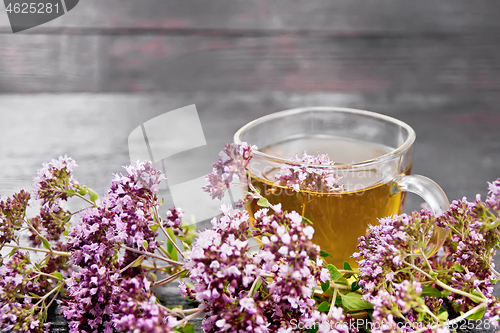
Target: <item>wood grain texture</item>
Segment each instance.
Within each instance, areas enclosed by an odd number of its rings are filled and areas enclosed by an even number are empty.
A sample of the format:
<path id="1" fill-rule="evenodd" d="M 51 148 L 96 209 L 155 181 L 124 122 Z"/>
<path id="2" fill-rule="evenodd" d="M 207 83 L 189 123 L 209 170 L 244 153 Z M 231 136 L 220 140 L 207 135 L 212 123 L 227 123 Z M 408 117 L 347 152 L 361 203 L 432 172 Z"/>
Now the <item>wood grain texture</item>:
<path id="1" fill-rule="evenodd" d="M 492 181 L 500 176 L 500 133 L 498 129 L 500 122 L 499 104 L 497 99 L 464 95 L 430 95 L 404 94 L 393 96 L 341 93 L 321 93 L 299 94 L 276 92 L 226 92 L 214 93 L 199 93 L 121 94 L 68 94 L 0 95 L 0 170 L 0 195 L 10 195 L 21 188 L 30 188 L 34 172 L 45 162 L 60 155 L 67 154 L 75 159 L 80 166 L 76 170 L 78 179 L 103 195 L 109 185 L 112 173 L 123 171 L 121 167 L 129 163 L 127 139 L 131 131 L 141 124 L 162 114 L 190 104 L 196 104 L 210 152 L 210 158 L 204 162 L 209 166 L 217 160 L 218 153 L 240 127 L 252 120 L 271 113 L 295 107 L 323 105 L 357 108 L 379 112 L 405 121 L 416 130 L 417 136 L 415 155 L 414 172 L 429 176 L 441 185 L 450 198 L 457 199 L 465 195 L 471 197 L 477 193 L 486 194 L 487 181 Z"/>
<path id="2" fill-rule="evenodd" d="M 460 32 L 483 32 L 500 31 L 500 21 L 496 18 L 500 8 L 500 2 L 488 0 L 442 0 L 438 1 L 430 0 L 409 1 L 391 0 L 336 0 L 332 1 L 316 0 L 305 1 L 297 0 L 171 0 L 167 1 L 147 0 L 86 0 L 79 3 L 72 11 L 58 19 L 26 32 L 35 33 L 64 31 L 70 33 L 113 32 L 122 29 L 132 29 L 138 32 L 142 31 L 201 30 L 232 30 L 236 33 L 243 31 L 258 33 L 264 31 L 319 31 L 354 34 L 361 33 L 394 33 L 409 32 L 413 33 Z M 0 26 L 3 32 L 11 32 L 3 6 L 0 8 Z"/>
<path id="3" fill-rule="evenodd" d="M 359 92 L 383 94 L 448 92 L 453 93 L 500 92 L 500 60 L 497 35 L 455 35 L 444 38 L 419 36 L 407 37 L 308 37 L 289 35 L 265 37 L 183 36 L 140 36 L 34 35 L 5 35 L 0 35 L 0 93 L 61 92 L 118 92 L 275 91 L 285 91 L 297 93 L 322 92 Z"/>
<path id="4" fill-rule="evenodd" d="M 119 172 L 122 165 L 128 164 L 127 137 L 131 131 L 142 123 L 164 113 L 186 105 L 196 104 L 200 118 L 213 158 L 207 164 L 214 163 L 223 144 L 232 140 L 233 133 L 244 124 L 258 117 L 274 112 L 294 107 L 317 105 L 334 105 L 367 109 L 394 116 L 410 124 L 418 132 L 414 159 L 414 172 L 431 178 L 441 185 L 451 200 L 467 196 L 472 200 L 476 193 L 486 194 L 488 181 L 496 179 L 500 174 L 500 142 L 498 98 L 481 98 L 466 94 L 457 95 L 445 94 L 401 94 L 391 97 L 374 94 L 358 93 L 322 93 L 300 94 L 261 91 L 248 93 L 236 92 L 212 92 L 141 94 L 64 94 L 0 95 L 0 106 L 0 194 L 10 195 L 21 188 L 29 189 L 35 170 L 39 168 L 41 163 L 66 153 L 76 159 L 79 165 L 74 174 L 83 183 L 96 190 L 101 196 L 105 193 L 114 172 Z M 171 306 L 178 304 L 189 305 L 173 288 L 157 290 L 164 305 Z M 51 332 L 68 332 L 66 321 L 56 311 L 48 319 L 54 323 Z M 419 209 L 421 199 L 410 196 L 406 204 L 406 210 Z M 199 319 L 196 332 L 201 332 Z M 498 288 L 494 295 L 500 295 Z"/>

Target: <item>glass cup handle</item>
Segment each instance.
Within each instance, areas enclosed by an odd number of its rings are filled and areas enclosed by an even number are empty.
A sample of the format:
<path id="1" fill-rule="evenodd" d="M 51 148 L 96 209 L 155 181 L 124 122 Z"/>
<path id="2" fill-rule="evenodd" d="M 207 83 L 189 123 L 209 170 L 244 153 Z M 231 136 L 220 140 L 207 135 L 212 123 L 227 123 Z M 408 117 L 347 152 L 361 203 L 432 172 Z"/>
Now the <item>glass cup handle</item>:
<path id="1" fill-rule="evenodd" d="M 402 175 L 395 180 L 395 192 L 400 192 L 404 191 L 416 194 L 425 200 L 425 201 L 430 207 L 433 212 L 437 215 L 442 212 L 446 211 L 449 207 L 449 203 L 446 195 L 439 185 L 432 180 L 426 177 L 418 175 Z M 449 230 L 435 226 L 433 234 L 425 250 L 424 250 L 428 258 L 429 257 L 435 254 L 443 244 L 449 234 Z"/>

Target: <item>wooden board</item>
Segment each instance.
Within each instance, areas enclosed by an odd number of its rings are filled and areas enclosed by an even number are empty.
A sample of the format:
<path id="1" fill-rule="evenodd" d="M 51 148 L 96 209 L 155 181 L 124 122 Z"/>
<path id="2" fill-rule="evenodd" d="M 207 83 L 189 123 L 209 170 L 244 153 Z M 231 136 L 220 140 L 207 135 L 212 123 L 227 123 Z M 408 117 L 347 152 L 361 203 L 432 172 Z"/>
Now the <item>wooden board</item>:
<path id="1" fill-rule="evenodd" d="M 252 32 L 257 33 L 279 31 L 294 31 L 298 32 L 317 31 L 352 34 L 365 33 L 373 34 L 410 32 L 415 33 L 458 32 L 499 32 L 500 22 L 497 18 L 500 7 L 500 2 L 488 0 L 426 0 L 412 1 L 390 0 L 336 0 L 332 1 L 316 0 L 303 1 L 299 0 L 171 0 L 167 1 L 149 0 L 86 0 L 80 2 L 72 11 L 53 21 L 25 33 L 55 32 L 78 33 L 119 33 L 121 29 L 131 29 L 137 32 L 175 30 L 182 32 L 197 30 L 233 30 L 233 33 Z M 0 6 L 0 26 L 3 32 L 10 32 L 10 27 L 4 10 L 4 6 Z"/>
<path id="2" fill-rule="evenodd" d="M 500 61 L 497 38 L 493 35 L 450 35 L 445 38 L 424 36 L 361 38 L 339 37 L 307 37 L 288 35 L 265 37 L 191 36 L 147 36 L 27 35 L 2 34 L 0 38 L 0 93 L 65 92 L 188 92 L 205 91 L 212 92 L 235 91 L 285 91 L 297 93 L 322 92 L 360 92 L 377 94 L 424 93 L 498 93 L 500 89 Z"/>

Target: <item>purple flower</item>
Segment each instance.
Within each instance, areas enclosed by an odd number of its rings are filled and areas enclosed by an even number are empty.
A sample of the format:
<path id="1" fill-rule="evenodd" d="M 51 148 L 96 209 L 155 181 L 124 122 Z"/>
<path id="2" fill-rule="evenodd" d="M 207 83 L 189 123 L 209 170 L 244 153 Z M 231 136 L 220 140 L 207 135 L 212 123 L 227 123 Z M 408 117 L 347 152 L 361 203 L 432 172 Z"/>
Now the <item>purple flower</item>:
<path id="1" fill-rule="evenodd" d="M 0 201 L 0 245 L 11 242 L 14 238 L 16 230 L 19 231 L 24 221 L 24 217 L 27 205 L 31 195 L 23 190 L 18 193 L 14 194 L 12 199 L 8 198 Z"/>
<path id="2" fill-rule="evenodd" d="M 170 209 L 169 209 L 166 214 L 167 219 L 164 224 L 165 224 L 165 227 L 170 227 L 176 229 L 180 229 L 182 225 L 182 223 L 181 219 L 184 214 L 182 210 L 178 208 L 174 207 Z"/>
<path id="3" fill-rule="evenodd" d="M 27 253 L 16 251 L 13 256 L 6 260 L 0 268 L 0 330 L 12 330 L 16 332 L 35 332 L 40 333 L 48 331 L 50 324 L 44 324 L 42 307 L 31 303 L 31 297 L 26 297 L 21 301 L 18 295 L 32 295 L 34 294 L 42 296 L 52 289 L 51 284 L 44 275 L 37 278 L 38 274 L 36 273 Z"/>
<path id="4" fill-rule="evenodd" d="M 62 312 L 69 324 L 70 332 L 74 333 L 78 333 L 82 331 L 110 331 L 112 328 L 112 320 L 117 308 L 117 302 L 118 296 L 124 291 L 120 287 L 120 276 L 115 270 L 105 269 L 103 272 L 98 265 L 94 264 L 90 267 L 84 268 L 77 272 L 73 272 L 71 277 L 67 284 L 67 298 L 63 299 L 62 304 Z"/>
<path id="5" fill-rule="evenodd" d="M 321 275 L 321 270 L 311 258 L 319 260 L 319 248 L 311 242 L 313 230 L 308 226 L 302 225 L 302 218 L 295 212 L 287 214 L 279 210 L 267 216 L 268 208 L 257 212 L 251 228 L 248 213 L 244 211 L 238 211 L 228 206 L 223 206 L 220 219 L 213 218 L 212 228 L 201 233 L 190 253 L 186 268 L 190 269 L 190 278 L 195 282 L 194 287 L 196 298 L 206 308 L 207 314 L 203 324 L 205 332 L 238 332 L 242 330 L 249 330 L 253 332 L 272 332 L 289 327 L 291 319 L 311 320 L 316 313 L 314 309 L 316 302 L 311 297 Z M 257 252 L 249 252 L 249 239 L 257 236 L 262 240 L 262 244 Z M 188 289 L 181 283 L 181 292 L 187 295 Z M 265 292 L 255 286 L 262 284 L 266 286 Z"/>
<path id="6" fill-rule="evenodd" d="M 113 316 L 113 326 L 124 332 L 153 332 L 161 333 L 172 332 L 177 323 L 176 319 L 169 315 L 168 309 L 157 303 L 156 297 L 151 291 L 148 286 L 150 282 L 145 278 L 140 279 L 135 277 L 127 280 L 123 280 L 120 286 L 121 291 L 118 297 L 116 310 Z"/>
<path id="7" fill-rule="evenodd" d="M 164 177 L 159 171 L 153 168 L 151 162 L 138 162 L 136 167 L 127 167 L 127 175 L 115 175 L 107 196 L 96 202 L 96 206 L 83 210 L 80 214 L 81 220 L 70 233 L 68 243 L 72 253 L 72 264 L 80 266 L 80 270 L 73 272 L 68 285 L 67 299 L 64 300 L 63 313 L 70 323 L 70 331 L 93 330 L 112 331 L 112 322 L 117 327 L 132 331 L 136 329 L 148 331 L 152 327 L 162 327 L 161 332 L 171 331 L 172 320 L 168 321 L 163 310 L 149 300 L 153 296 L 149 290 L 149 283 L 144 281 L 146 273 L 139 267 L 130 267 L 122 272 L 123 268 L 127 267 L 140 256 L 136 253 L 126 249 L 123 257 L 119 258 L 119 250 L 122 245 L 142 251 L 152 253 L 158 248 L 157 234 L 153 227 L 157 222 L 155 214 L 159 201 L 155 193 Z M 141 309 L 143 317 L 138 317 L 137 307 Z M 179 216 L 181 210 L 170 210 Z M 115 316 L 121 312 L 124 316 L 119 319 Z"/>
<path id="8" fill-rule="evenodd" d="M 43 168 L 38 171 L 33 183 L 33 190 L 35 194 L 35 198 L 40 200 L 44 209 L 50 211 L 58 211 L 61 201 L 67 199 L 71 194 L 67 193 L 78 188 L 78 181 L 72 177 L 72 172 L 75 166 L 77 166 L 75 161 L 71 158 L 66 156 L 60 156 L 57 160 L 55 159 L 48 163 L 43 163 Z"/>
<path id="9" fill-rule="evenodd" d="M 333 168 L 317 167 L 310 166 L 307 164 L 333 166 L 334 162 L 330 161 L 328 154 L 320 154 L 317 156 L 308 155 L 305 151 L 301 157 L 295 156 L 290 159 L 299 163 L 295 164 L 284 164 L 276 174 L 277 184 L 290 188 L 297 192 L 301 191 L 322 192 L 337 192 L 343 190 L 343 185 L 338 184 L 341 177 L 337 176 Z"/>
<path id="10" fill-rule="evenodd" d="M 489 194 L 489 195 L 485 201 L 493 209 L 496 211 L 500 211 L 500 178 L 493 182 L 494 183 L 489 183 L 489 188 L 488 186 Z"/>
<path id="11" fill-rule="evenodd" d="M 352 255 L 358 260 L 360 283 L 365 294 L 363 298 L 374 305 L 373 317 L 376 322 L 404 314 L 407 320 L 413 321 L 417 319 L 422 320 L 422 310 L 425 305 L 435 316 L 439 315 L 443 299 L 428 296 L 420 297 L 423 285 L 445 292 L 447 298 L 457 313 L 464 313 L 477 306 L 477 302 L 469 297 L 446 290 L 442 286 L 432 282 L 432 274 L 442 283 L 459 290 L 472 294 L 479 294 L 492 305 L 486 310 L 485 317 L 500 315 L 498 302 L 492 294 L 493 290 L 491 282 L 495 277 L 492 273 L 494 248 L 498 243 L 500 232 L 497 228 L 496 220 L 479 197 L 475 202 L 469 202 L 465 199 L 452 201 L 448 211 L 436 218 L 428 211 L 415 212 L 410 215 L 402 215 L 381 219 L 380 224 L 369 228 L 366 236 L 360 237 L 358 248 L 359 252 Z M 421 253 L 431 237 L 434 225 L 451 230 L 451 235 L 445 242 L 438 254 L 426 260 Z M 494 196 L 496 189 L 490 183 L 490 191 Z M 434 321 L 424 314 L 424 321 Z M 487 203 L 490 207 L 494 206 L 491 200 Z"/>
<path id="12" fill-rule="evenodd" d="M 208 174 L 206 178 L 209 183 L 203 190 L 211 195 L 212 199 L 217 198 L 221 200 L 223 197 L 225 192 L 233 181 L 233 177 L 237 177 L 241 183 L 247 183 L 246 169 L 249 162 L 252 157 L 251 152 L 258 148 L 255 146 L 251 146 L 244 142 L 239 145 L 235 144 L 226 144 L 225 149 L 219 153 L 220 157 L 218 163 L 214 164 L 212 173 Z"/>

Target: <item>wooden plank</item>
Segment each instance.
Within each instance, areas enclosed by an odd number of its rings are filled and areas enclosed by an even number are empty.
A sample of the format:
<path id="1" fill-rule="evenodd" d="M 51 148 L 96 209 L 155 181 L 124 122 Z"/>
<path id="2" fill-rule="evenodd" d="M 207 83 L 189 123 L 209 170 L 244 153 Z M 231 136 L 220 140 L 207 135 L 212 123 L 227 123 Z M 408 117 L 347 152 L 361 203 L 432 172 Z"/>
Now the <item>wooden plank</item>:
<path id="1" fill-rule="evenodd" d="M 295 107 L 323 105 L 358 108 L 380 112 L 400 119 L 411 125 L 417 131 L 417 146 L 415 152 L 414 172 L 431 177 L 443 187 L 450 198 L 456 199 L 466 195 L 472 198 L 477 193 L 486 194 L 486 182 L 500 177 L 500 159 L 498 155 L 500 144 L 498 98 L 480 98 L 465 94 L 454 96 L 443 94 L 425 95 L 411 94 L 401 95 L 396 98 L 385 98 L 371 94 L 327 93 L 302 94 L 259 92 L 222 92 L 216 93 L 108 94 L 58 94 L 0 95 L 0 170 L 0 195 L 9 195 L 21 188 L 30 188 L 34 173 L 43 163 L 62 154 L 67 154 L 76 159 L 79 165 L 75 172 L 78 179 L 103 194 L 110 183 L 112 173 L 123 171 L 121 166 L 129 164 L 127 138 L 132 130 L 149 119 L 187 105 L 196 104 L 210 151 L 210 160 L 204 161 L 210 166 L 215 160 L 224 143 L 231 142 L 233 134 L 242 126 L 253 119 L 275 112 Z"/>
<path id="2" fill-rule="evenodd" d="M 498 55 L 498 41 L 494 35 L 451 35 L 446 38 L 420 36 L 371 38 L 331 37 L 306 37 L 287 35 L 268 37 L 171 36 L 122 36 L 0 35 L 0 93 L 51 92 L 190 92 L 261 91 L 284 91 L 298 93 L 321 92 L 357 92 L 377 94 L 426 93 L 498 93 L 500 89 L 500 59 Z"/>
<path id="3" fill-rule="evenodd" d="M 24 93 L 41 92 L 94 91 L 99 89 L 100 74 L 99 36 L 80 36 L 76 38 L 64 35 L 50 36 L 39 35 L 35 36 L 21 35 L 14 35 L 0 35 L 0 56 L 1 60 L 0 65 L 0 92 L 20 92 Z"/>
<path id="4" fill-rule="evenodd" d="M 317 0 L 304 1 L 300 0 L 209 0 L 171 0 L 167 1 L 149 0 L 86 0 L 79 3 L 72 11 L 53 21 L 28 31 L 25 33 L 42 33 L 46 32 L 61 33 L 120 33 L 120 29 L 131 29 L 137 31 L 151 31 L 159 33 L 167 33 L 171 31 L 183 32 L 195 30 L 206 33 L 206 29 L 231 31 L 235 33 L 248 32 L 259 33 L 263 31 L 316 31 L 353 34 L 404 33 L 469 32 L 500 32 L 500 22 L 497 18 L 500 7 L 499 1 L 483 0 L 426 0 L 412 1 L 390 0 L 369 1 L 363 0 L 337 0 L 333 1 Z M 10 28 L 5 9 L 1 5 L 0 12 L 0 26 L 3 32 L 10 33 Z"/>

